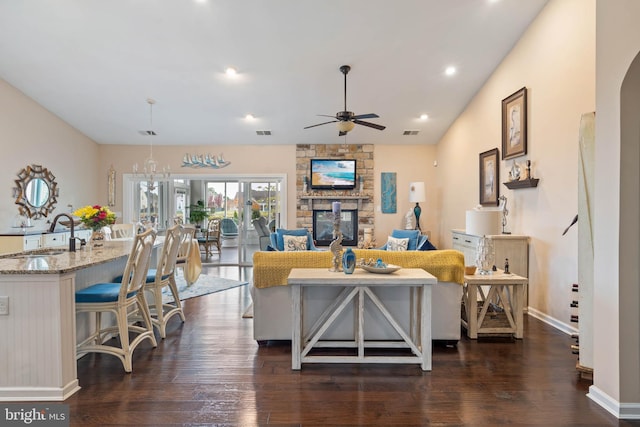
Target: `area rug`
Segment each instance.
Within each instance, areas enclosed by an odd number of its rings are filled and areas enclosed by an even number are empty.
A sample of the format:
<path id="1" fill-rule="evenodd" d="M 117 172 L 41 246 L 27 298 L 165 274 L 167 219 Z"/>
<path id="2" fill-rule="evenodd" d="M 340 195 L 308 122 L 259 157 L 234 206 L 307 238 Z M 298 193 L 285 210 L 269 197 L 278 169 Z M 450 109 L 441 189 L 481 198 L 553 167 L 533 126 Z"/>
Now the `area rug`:
<path id="1" fill-rule="evenodd" d="M 178 287 L 178 291 L 181 301 L 191 298 L 222 291 L 233 288 L 246 285 L 249 283 L 245 282 L 201 274 L 196 282 L 190 286 L 187 285 L 182 275 L 176 275 L 176 283 Z M 166 303 L 173 302 L 174 300 L 168 287 L 163 290 L 163 302 Z"/>

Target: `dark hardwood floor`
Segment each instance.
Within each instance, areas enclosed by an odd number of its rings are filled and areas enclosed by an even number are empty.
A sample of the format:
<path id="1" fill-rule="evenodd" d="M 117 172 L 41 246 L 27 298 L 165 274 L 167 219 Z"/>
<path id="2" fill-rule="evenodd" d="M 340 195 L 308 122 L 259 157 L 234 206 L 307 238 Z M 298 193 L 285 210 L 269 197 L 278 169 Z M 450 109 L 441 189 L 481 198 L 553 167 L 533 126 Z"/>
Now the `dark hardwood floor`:
<path id="1" fill-rule="evenodd" d="M 81 390 L 64 402 L 70 405 L 71 426 L 112 425 L 203 425 L 254 426 L 258 425 L 303 426 L 400 426 L 457 425 L 480 426 L 507 425 L 546 426 L 613 426 L 634 424 L 616 419 L 585 396 L 590 383 L 580 379 L 575 369 L 576 357 L 570 353 L 570 337 L 535 319 L 525 317 L 525 339 L 512 342 L 477 342 L 463 338 L 456 347 L 434 346 L 432 372 L 422 372 L 417 365 L 303 365 L 302 371 L 292 371 L 289 343 L 276 342 L 260 348 L 252 339 L 252 320 L 240 318 L 250 299 L 248 286 L 187 300 L 184 304 L 187 322 L 183 324 L 175 317 L 168 327 L 168 336 L 153 350 L 146 341 L 135 350 L 132 374 L 125 373 L 119 360 L 109 355 L 88 355 L 77 361 Z M 245 270 L 237 267 L 209 267 L 204 273 L 247 279 Z"/>

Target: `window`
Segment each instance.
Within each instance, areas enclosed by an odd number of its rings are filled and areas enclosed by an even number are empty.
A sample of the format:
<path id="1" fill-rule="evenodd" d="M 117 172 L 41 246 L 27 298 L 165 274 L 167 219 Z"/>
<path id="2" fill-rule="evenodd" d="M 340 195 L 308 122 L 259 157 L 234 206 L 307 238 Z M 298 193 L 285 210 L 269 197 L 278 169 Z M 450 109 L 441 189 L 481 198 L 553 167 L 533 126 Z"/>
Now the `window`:
<path id="1" fill-rule="evenodd" d="M 230 181 L 222 182 L 214 182 L 208 181 L 206 184 L 206 207 L 209 208 L 213 217 L 222 218 L 226 217 L 237 219 L 239 214 L 239 183 Z"/>
<path id="2" fill-rule="evenodd" d="M 168 182 L 158 182 L 140 181 L 135 183 L 134 188 L 134 214 L 133 221 L 143 223 L 152 223 L 160 230 L 166 229 L 169 225 L 168 220 L 168 205 L 167 194 Z"/>

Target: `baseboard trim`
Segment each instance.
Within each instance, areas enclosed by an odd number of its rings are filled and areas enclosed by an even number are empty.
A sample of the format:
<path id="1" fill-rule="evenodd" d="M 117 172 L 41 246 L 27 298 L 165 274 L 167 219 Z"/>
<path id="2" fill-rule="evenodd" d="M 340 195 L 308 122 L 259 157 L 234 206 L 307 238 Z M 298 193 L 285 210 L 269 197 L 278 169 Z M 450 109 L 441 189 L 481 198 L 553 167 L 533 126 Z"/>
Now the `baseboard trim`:
<path id="1" fill-rule="evenodd" d="M 640 403 L 621 403 L 614 399 L 594 385 L 590 385 L 587 397 L 619 419 L 640 419 Z M 528 315 L 533 317 L 546 323 L 560 331 L 570 335 L 578 332 L 578 329 L 570 325 L 560 321 L 550 316 L 531 307 L 528 307 Z"/>
<path id="2" fill-rule="evenodd" d="M 600 406 L 619 419 L 640 419 L 640 403 L 621 403 L 611 397 L 593 384 L 589 389 L 588 397 Z"/>
<path id="3" fill-rule="evenodd" d="M 544 322 L 561 331 L 569 335 L 573 334 L 578 333 L 578 329 L 570 325 L 560 321 L 550 316 L 531 307 L 528 307 L 528 315 L 533 317 Z"/>

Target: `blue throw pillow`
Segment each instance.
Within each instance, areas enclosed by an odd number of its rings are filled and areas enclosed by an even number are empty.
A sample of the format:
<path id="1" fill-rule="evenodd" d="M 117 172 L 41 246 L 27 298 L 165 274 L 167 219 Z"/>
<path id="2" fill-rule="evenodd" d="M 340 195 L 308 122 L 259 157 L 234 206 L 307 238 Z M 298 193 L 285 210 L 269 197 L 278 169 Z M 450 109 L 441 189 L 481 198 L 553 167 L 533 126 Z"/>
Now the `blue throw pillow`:
<path id="1" fill-rule="evenodd" d="M 391 236 L 395 238 L 409 238 L 409 242 L 408 245 L 407 250 L 417 250 L 418 246 L 418 238 L 420 235 L 420 230 L 405 230 L 393 229 Z"/>
<path id="2" fill-rule="evenodd" d="M 277 248 L 280 252 L 284 250 L 284 240 L 283 235 L 301 236 L 308 236 L 308 231 L 304 228 L 291 230 L 278 228 L 276 231 Z M 307 249 L 311 248 L 307 239 Z"/>
<path id="3" fill-rule="evenodd" d="M 418 250 L 424 251 L 433 250 L 437 250 L 437 248 L 429 241 L 428 237 L 424 236 L 420 236 L 420 240 L 418 243 Z"/>

